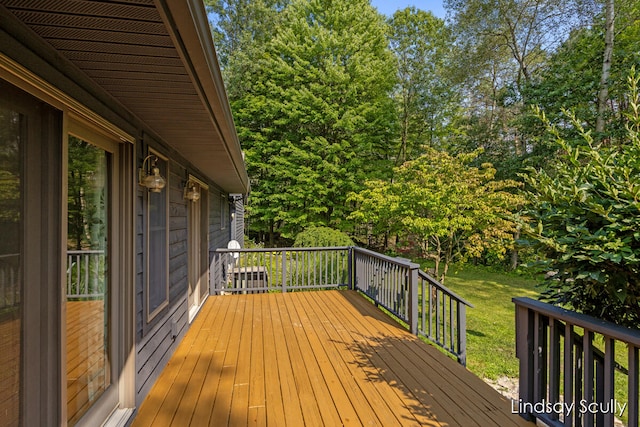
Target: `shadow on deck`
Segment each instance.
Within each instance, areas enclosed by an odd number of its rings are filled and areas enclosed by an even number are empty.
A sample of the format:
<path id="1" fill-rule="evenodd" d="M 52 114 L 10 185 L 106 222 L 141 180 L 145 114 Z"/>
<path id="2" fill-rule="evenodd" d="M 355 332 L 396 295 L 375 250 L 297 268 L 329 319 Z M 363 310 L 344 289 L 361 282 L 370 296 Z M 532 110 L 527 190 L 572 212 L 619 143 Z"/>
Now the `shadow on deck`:
<path id="1" fill-rule="evenodd" d="M 449 426 L 532 426 L 520 417 L 511 413 L 511 403 L 461 365 L 408 332 L 354 291 L 332 291 L 275 293 L 210 297 L 139 410 L 132 426 L 208 425 L 221 426 L 268 425 L 275 426 L 406 425 Z"/>

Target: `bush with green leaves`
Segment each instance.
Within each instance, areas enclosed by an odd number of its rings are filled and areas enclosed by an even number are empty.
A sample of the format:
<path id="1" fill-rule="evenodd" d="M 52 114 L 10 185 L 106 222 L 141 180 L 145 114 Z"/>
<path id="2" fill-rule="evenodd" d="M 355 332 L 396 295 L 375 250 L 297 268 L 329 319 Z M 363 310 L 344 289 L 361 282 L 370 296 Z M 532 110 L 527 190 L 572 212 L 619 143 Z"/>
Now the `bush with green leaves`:
<path id="1" fill-rule="evenodd" d="M 296 237 L 294 244 L 294 247 L 320 247 L 343 246 L 354 246 L 353 240 L 346 234 L 340 231 L 328 227 L 320 226 L 312 226 L 299 233 Z"/>
<path id="2" fill-rule="evenodd" d="M 530 170 L 522 176 L 529 187 L 528 196 L 531 203 L 525 213 L 528 220 L 525 229 L 528 241 L 545 257 L 539 264 L 547 274 L 544 285 L 543 299 L 591 315 L 636 328 L 640 319 L 640 136 L 640 119 L 637 88 L 639 79 L 632 76 L 630 85 L 628 122 L 626 136 L 620 144 L 613 144 L 609 141 L 597 142 L 575 117 L 566 114 L 581 136 L 580 142 L 569 142 L 563 139 L 558 129 L 546 123 L 558 149 L 558 157 L 547 170 Z"/>

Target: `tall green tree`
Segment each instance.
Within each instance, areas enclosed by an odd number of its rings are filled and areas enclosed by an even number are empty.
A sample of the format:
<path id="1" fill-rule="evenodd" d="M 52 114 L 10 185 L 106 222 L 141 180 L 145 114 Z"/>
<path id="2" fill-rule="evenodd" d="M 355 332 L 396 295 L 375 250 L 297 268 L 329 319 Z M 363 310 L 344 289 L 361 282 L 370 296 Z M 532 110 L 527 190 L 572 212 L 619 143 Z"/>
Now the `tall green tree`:
<path id="1" fill-rule="evenodd" d="M 447 142 L 447 136 L 451 134 L 459 104 L 458 92 L 448 77 L 448 67 L 452 59 L 453 36 L 444 21 L 430 13 L 410 7 L 403 10 L 398 10 L 389 21 L 390 31 L 390 45 L 398 64 L 398 81 L 394 94 L 398 112 L 399 126 L 399 139 L 396 163 L 399 165 L 420 155 L 421 146 L 444 147 Z"/>
<path id="2" fill-rule="evenodd" d="M 212 18 L 212 32 L 229 99 L 232 101 L 241 99 L 251 86 L 254 76 L 258 71 L 258 65 L 255 59 L 261 55 L 265 46 L 274 36 L 282 16 L 281 11 L 289 0 L 204 0 L 207 11 Z"/>
<path id="3" fill-rule="evenodd" d="M 390 141 L 395 127 L 395 113 L 390 94 L 395 82 L 395 64 L 386 39 L 386 27 L 383 19 L 367 1 L 294 0 L 283 10 L 281 22 L 275 35 L 253 59 L 258 67 L 245 94 L 232 103 L 240 136 L 246 151 L 249 173 L 252 178 L 252 194 L 249 205 L 253 227 L 292 237 L 307 226 L 324 225 L 344 230 L 351 226 L 344 221 L 351 209 L 346 200 L 347 193 L 360 189 L 364 181 L 371 176 L 388 173 L 392 154 Z"/>

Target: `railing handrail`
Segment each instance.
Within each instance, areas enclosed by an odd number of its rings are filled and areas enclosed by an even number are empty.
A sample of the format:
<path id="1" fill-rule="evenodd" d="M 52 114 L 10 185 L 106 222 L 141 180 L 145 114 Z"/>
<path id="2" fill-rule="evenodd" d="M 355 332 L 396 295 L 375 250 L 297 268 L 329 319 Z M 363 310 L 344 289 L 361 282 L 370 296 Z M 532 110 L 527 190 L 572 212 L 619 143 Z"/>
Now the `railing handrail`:
<path id="1" fill-rule="evenodd" d="M 332 250 L 336 251 L 341 250 L 347 250 L 351 248 L 348 246 L 334 246 L 330 247 L 294 247 L 272 248 L 218 248 L 209 252 L 222 253 L 233 253 L 237 252 L 241 253 L 258 252 L 256 253 L 265 252 L 280 252 L 285 251 L 289 252 L 296 251 L 325 251 Z"/>
<path id="2" fill-rule="evenodd" d="M 8 258 L 13 257 L 19 256 L 22 254 L 18 253 L 14 253 L 16 254 L 4 254 L 0 255 L 0 259 Z"/>
<path id="3" fill-rule="evenodd" d="M 454 299 L 463 304 L 471 308 L 475 308 L 474 305 L 448 288 L 430 275 L 422 270 L 419 270 L 419 275 L 424 279 L 428 281 L 445 293 Z"/>
<path id="4" fill-rule="evenodd" d="M 364 254 L 370 257 L 394 264 L 412 269 L 419 269 L 419 264 L 415 263 L 410 260 L 404 258 L 394 257 L 389 256 L 367 249 L 354 246 L 350 248 L 355 252 Z"/>
<path id="5" fill-rule="evenodd" d="M 106 252 L 103 250 L 67 250 L 67 254 L 70 255 L 89 254 L 103 254 Z"/>
<path id="6" fill-rule="evenodd" d="M 534 310 L 543 315 L 553 318 L 614 339 L 632 344 L 637 347 L 640 347 L 640 330 L 626 327 L 615 324 L 611 322 L 596 318 L 585 314 L 572 311 L 547 303 L 526 297 L 515 297 L 511 300 L 516 304 Z"/>

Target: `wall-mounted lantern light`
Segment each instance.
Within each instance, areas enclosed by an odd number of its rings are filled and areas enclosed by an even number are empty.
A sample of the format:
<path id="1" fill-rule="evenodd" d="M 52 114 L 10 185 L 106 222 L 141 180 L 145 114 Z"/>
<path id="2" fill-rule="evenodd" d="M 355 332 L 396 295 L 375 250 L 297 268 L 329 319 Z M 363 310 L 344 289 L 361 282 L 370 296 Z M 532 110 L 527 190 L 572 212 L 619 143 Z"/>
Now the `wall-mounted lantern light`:
<path id="1" fill-rule="evenodd" d="M 184 189 L 184 198 L 193 202 L 199 201 L 200 197 L 200 192 L 198 187 L 197 184 L 192 181 L 188 181 L 185 186 Z"/>
<path id="2" fill-rule="evenodd" d="M 158 158 L 154 155 L 149 155 L 144 159 L 143 163 L 142 168 L 139 169 L 139 185 L 146 187 L 149 191 L 154 192 L 160 192 L 164 188 L 166 184 L 166 180 L 160 175 L 159 169 L 156 165 Z M 151 173 L 148 173 L 145 166 L 148 161 L 151 161 Z"/>

